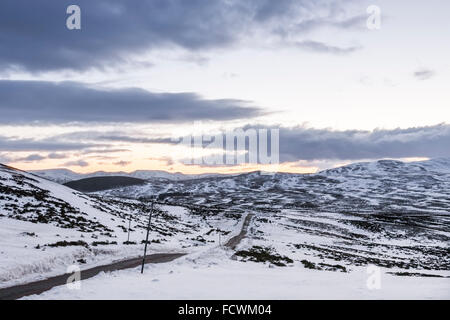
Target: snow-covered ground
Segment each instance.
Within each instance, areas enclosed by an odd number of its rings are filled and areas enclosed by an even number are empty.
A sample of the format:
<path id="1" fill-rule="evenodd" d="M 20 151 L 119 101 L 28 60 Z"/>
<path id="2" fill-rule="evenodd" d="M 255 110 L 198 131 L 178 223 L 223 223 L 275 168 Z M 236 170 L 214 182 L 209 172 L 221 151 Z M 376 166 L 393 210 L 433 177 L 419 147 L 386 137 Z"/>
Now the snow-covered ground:
<path id="1" fill-rule="evenodd" d="M 70 265 L 77 265 L 84 269 L 117 261 L 142 256 L 144 244 L 140 243 L 145 239 L 145 230 L 136 230 L 131 233 L 130 241 L 136 243 L 129 245 L 123 244 L 127 239 L 127 233 L 121 232 L 114 238 L 105 238 L 91 239 L 89 235 L 84 235 L 76 230 L 64 229 L 55 226 L 44 224 L 37 224 L 2 217 L 0 221 L 0 288 L 34 281 L 65 273 Z M 209 247 L 218 243 L 219 239 L 217 232 L 206 235 L 211 228 L 211 224 L 206 224 L 191 232 L 174 235 L 159 243 L 152 242 L 148 248 L 147 254 L 160 253 L 191 253 L 205 247 Z M 72 242 L 83 241 L 87 243 L 88 247 L 81 246 L 49 247 L 48 244 L 53 244 L 62 241 Z M 222 221 L 219 227 L 224 230 L 231 232 L 238 229 L 239 224 L 233 221 Z M 163 209 L 176 214 L 185 215 L 184 208 L 164 206 Z M 150 240 L 161 240 L 161 236 L 153 230 L 149 235 Z M 113 244 L 94 244 L 102 241 L 116 242 Z M 229 236 L 222 236 L 221 240 L 225 241 Z M 196 240 L 199 236 L 206 240 L 202 241 Z M 179 219 L 189 220 L 182 215 Z"/>
<path id="2" fill-rule="evenodd" d="M 142 186 L 135 186 L 88 194 L 80 193 L 50 181 L 0 165 L 0 288 L 65 273 L 69 265 L 78 264 L 83 269 L 141 255 L 149 211 L 148 196 L 159 199 L 153 219 L 149 254 L 159 252 L 187 253 L 184 257 L 165 264 L 147 265 L 146 274 L 140 275 L 138 268 L 99 275 L 82 282 L 81 289 L 72 291 L 63 286 L 37 296 L 26 298 L 39 299 L 290 299 L 450 299 L 450 214 L 450 161 L 442 160 L 408 164 L 394 161 L 355 164 L 313 175 L 278 174 L 273 176 L 264 176 L 257 172 L 229 177 L 215 177 L 184 181 L 153 180 Z M 218 246 L 238 233 L 247 213 L 253 216 L 246 236 L 234 251 Z M 374 265 L 381 269 L 380 289 L 371 290 L 366 286 L 370 276 L 367 272 L 367 265 Z M 129 218 L 132 222 L 130 244 L 126 243 Z"/>
<path id="3" fill-rule="evenodd" d="M 350 273 L 310 270 L 298 263 L 288 267 L 269 267 L 269 265 L 250 262 L 241 262 L 230 259 L 232 253 L 220 248 L 214 248 L 195 255 L 187 256 L 166 264 L 147 265 L 143 276 L 138 268 L 102 274 L 82 282 L 78 290 L 70 289 L 66 286 L 57 287 L 40 295 L 30 296 L 24 299 L 185 299 L 189 300 L 202 299 L 284 299 L 288 300 L 293 299 L 450 299 L 450 279 L 409 277 L 397 277 L 386 273 L 387 269 L 381 269 L 380 289 L 369 289 L 367 283 L 370 276 L 367 272 L 367 268 L 360 267 Z"/>
<path id="4" fill-rule="evenodd" d="M 55 275 L 64 274 L 70 265 L 79 265 L 82 269 L 142 255 L 148 218 L 148 205 L 135 200 L 119 199 L 102 199 L 91 197 L 50 181 L 10 168 L 0 166 L 0 288 L 47 278 Z M 186 208 L 166 205 L 156 205 L 149 238 L 150 244 L 148 254 L 157 253 L 186 253 L 195 252 L 200 248 L 213 246 L 219 241 L 217 229 L 225 236 L 239 227 L 239 221 L 218 217 L 211 217 L 207 221 L 201 217 L 190 213 Z M 130 243 L 127 243 L 129 219 L 131 219 Z"/>

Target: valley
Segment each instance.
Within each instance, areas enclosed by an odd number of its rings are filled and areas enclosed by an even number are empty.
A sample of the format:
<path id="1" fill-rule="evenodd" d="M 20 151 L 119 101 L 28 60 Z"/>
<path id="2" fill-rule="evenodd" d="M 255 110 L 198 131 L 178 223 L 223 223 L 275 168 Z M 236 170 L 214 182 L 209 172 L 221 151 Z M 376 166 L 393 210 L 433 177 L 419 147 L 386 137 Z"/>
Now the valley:
<path id="1" fill-rule="evenodd" d="M 421 162 L 405 163 L 397 161 L 384 160 L 371 163 L 360 163 L 307 175 L 280 173 L 269 175 L 258 172 L 229 176 L 212 176 L 195 179 L 175 180 L 160 178 L 147 179 L 136 185 L 125 185 L 89 193 L 83 193 L 34 175 L 4 166 L 0 167 L 0 208 L 1 238 L 0 288 L 42 279 L 64 273 L 68 265 L 79 264 L 86 268 L 140 256 L 142 252 L 150 203 L 155 200 L 156 208 L 150 235 L 150 253 L 182 253 L 187 255 L 168 264 L 182 269 L 230 266 L 230 270 L 256 270 L 273 273 L 297 270 L 299 278 L 310 273 L 327 278 L 331 274 L 340 279 L 360 277 L 369 265 L 377 266 L 394 283 L 414 280 L 426 283 L 439 280 L 439 290 L 449 289 L 450 265 L 449 242 L 450 236 L 450 162 L 447 158 Z M 111 273 L 131 275 L 131 270 Z M 245 222 L 246 235 L 239 236 Z M 130 241 L 127 240 L 130 220 L 131 224 Z M 160 270 L 168 266 L 152 267 L 147 268 Z M 358 279 L 358 286 L 364 285 L 364 281 Z M 48 292 L 62 291 L 54 289 Z"/>

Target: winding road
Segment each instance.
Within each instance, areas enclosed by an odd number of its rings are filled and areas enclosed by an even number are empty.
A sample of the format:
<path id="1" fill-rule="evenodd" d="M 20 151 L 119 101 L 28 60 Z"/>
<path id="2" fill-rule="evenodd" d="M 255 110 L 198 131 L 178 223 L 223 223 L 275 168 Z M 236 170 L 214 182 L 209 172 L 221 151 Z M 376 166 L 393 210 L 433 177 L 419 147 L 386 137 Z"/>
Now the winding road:
<path id="1" fill-rule="evenodd" d="M 65 274 L 46 279 L 21 285 L 0 289 L 0 300 L 15 300 L 27 296 L 41 293 L 49 290 L 57 286 L 66 285 L 68 278 L 73 274 Z M 80 275 L 82 280 L 91 278 L 97 275 L 101 272 L 108 272 L 132 268 L 142 265 L 142 257 L 116 262 L 111 264 L 95 267 L 81 271 Z M 147 255 L 146 259 L 146 263 L 163 263 L 172 261 L 184 255 L 183 253 L 163 253 L 161 254 L 157 254 Z"/>
<path id="2" fill-rule="evenodd" d="M 236 247 L 240 242 L 246 235 L 248 228 L 249 225 L 251 220 L 254 215 L 255 214 L 248 214 L 245 219 L 240 233 L 237 235 L 228 240 L 228 241 L 225 245 L 225 246 L 234 250 Z"/>
<path id="3" fill-rule="evenodd" d="M 66 285 L 68 278 L 73 274 L 64 274 L 61 275 L 21 285 L 0 289 L 0 300 L 12 300 L 19 299 L 26 296 L 38 294 L 49 290 L 57 286 Z M 80 271 L 80 280 L 85 280 L 93 277 L 97 275 L 101 272 L 109 272 L 132 268 L 142 265 L 142 257 L 120 261 L 106 265 L 99 266 Z M 163 263 L 172 261 L 185 255 L 185 253 L 161 253 L 157 254 L 147 255 L 145 262 L 148 263 Z M 239 234 L 229 239 L 225 246 L 234 250 L 236 247 L 245 236 L 253 214 L 248 214 L 245 218 L 243 225 Z"/>

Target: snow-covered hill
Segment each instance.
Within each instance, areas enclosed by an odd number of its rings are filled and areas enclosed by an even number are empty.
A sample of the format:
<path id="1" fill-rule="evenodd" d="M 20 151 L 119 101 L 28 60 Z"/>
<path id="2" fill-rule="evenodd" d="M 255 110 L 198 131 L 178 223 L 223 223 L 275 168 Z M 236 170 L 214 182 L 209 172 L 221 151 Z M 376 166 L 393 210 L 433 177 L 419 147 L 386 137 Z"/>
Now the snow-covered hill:
<path id="1" fill-rule="evenodd" d="M 40 170 L 30 171 L 30 174 L 31 173 L 46 179 L 62 184 L 66 183 L 70 181 L 82 179 L 83 178 L 83 174 L 76 173 L 70 170 L 66 169 L 50 169 L 48 170 Z"/>
<path id="2" fill-rule="evenodd" d="M 164 179 L 150 179 L 146 184 L 87 194 L 83 194 L 42 178 L 0 165 L 0 286 L 63 272 L 67 265 L 85 262 L 90 265 L 104 261 L 138 255 L 142 248 L 140 242 L 144 235 L 149 199 L 158 199 L 158 211 L 151 234 L 152 250 L 170 252 L 182 250 L 191 254 L 170 266 L 192 276 L 200 277 L 215 270 L 234 270 L 230 278 L 251 279 L 251 270 L 258 270 L 259 274 L 276 277 L 285 273 L 273 269 L 290 267 L 289 275 L 304 274 L 316 280 L 307 285 L 319 296 L 326 279 L 338 286 L 336 293 L 345 287 L 350 297 L 353 292 L 351 286 L 360 288 L 361 284 L 355 283 L 368 265 L 377 265 L 387 277 L 394 277 L 392 290 L 403 292 L 402 278 L 420 277 L 415 283 L 436 284 L 435 277 L 447 282 L 450 274 L 450 160 L 439 159 L 422 162 L 408 163 L 387 160 L 370 163 L 360 163 L 307 175 L 280 173 L 268 176 L 257 172 L 225 177 L 205 177 L 193 180 L 171 181 Z M 243 217 L 250 213 L 254 215 L 247 235 L 233 252 L 218 246 L 218 236 L 227 237 L 238 230 Z M 125 245 L 129 216 L 132 220 L 132 239 L 137 245 Z M 163 276 L 176 287 L 175 276 Z M 445 283 L 436 287 L 440 294 L 445 291 Z M 174 290 L 166 285 L 161 284 L 166 293 Z M 201 265 L 201 274 L 191 271 Z M 158 267 L 161 272 L 166 273 L 166 269 Z"/>
<path id="3" fill-rule="evenodd" d="M 328 175 L 339 175 L 337 176 L 346 175 L 414 175 L 422 173 L 433 174 L 450 174 L 450 158 L 439 158 L 425 161 L 411 162 L 404 162 L 393 160 L 381 160 L 374 162 L 366 162 L 356 163 L 341 167 L 322 171 L 321 174 Z"/>
<path id="4" fill-rule="evenodd" d="M 329 269 L 339 265 L 347 270 L 353 266 L 371 263 L 388 268 L 450 270 L 450 253 L 448 246 L 450 239 L 450 160 L 440 159 L 423 162 L 409 163 L 385 160 L 369 163 L 360 163 L 307 175 L 281 173 L 273 175 L 264 175 L 258 172 L 231 177 L 223 177 L 165 183 L 150 181 L 145 185 L 101 192 L 102 195 L 135 197 L 158 196 L 160 200 L 169 204 L 201 207 L 204 212 L 226 211 L 230 214 L 253 212 L 257 215 L 252 243 L 262 247 L 272 247 L 277 253 L 283 253 L 295 261 L 310 261 L 305 264 L 316 268 Z M 256 255 L 264 252 L 252 252 Z"/>
<path id="5" fill-rule="evenodd" d="M 129 173 L 125 172 L 107 172 L 101 171 L 85 174 L 76 173 L 68 169 L 50 169 L 46 170 L 39 170 L 29 171 L 32 173 L 43 178 L 62 184 L 72 181 L 88 178 L 110 176 L 123 176 L 147 180 L 152 179 L 161 179 L 175 181 L 187 180 L 215 176 L 223 176 L 219 174 L 210 174 L 188 175 L 180 173 L 170 173 L 165 171 L 155 170 L 140 170 Z"/>
<path id="6" fill-rule="evenodd" d="M 207 204 L 208 207 L 234 204 L 239 211 L 269 208 L 273 209 L 294 208 L 304 210 L 341 212 L 368 213 L 383 212 L 387 213 L 400 212 L 420 214 L 422 212 L 448 213 L 450 209 L 450 161 L 441 160 L 409 163 L 385 160 L 369 163 L 360 163 L 307 175 L 282 173 L 267 175 L 256 172 L 236 176 L 216 177 L 174 182 L 148 181 L 147 185 L 112 190 L 101 193 L 113 196 L 142 197 L 158 195 L 161 200 L 171 203 Z"/>
<path id="7" fill-rule="evenodd" d="M 97 263 L 137 256 L 142 253 L 142 241 L 145 235 L 149 211 L 149 203 L 140 201 L 115 198 L 101 198 L 77 192 L 67 187 L 16 169 L 0 165 L 0 287 L 65 272 L 67 267 L 72 264 L 91 265 Z M 238 221 L 216 216 L 205 221 L 202 216 L 194 214 L 182 207 L 157 205 L 153 219 L 150 237 L 152 240 L 151 251 L 176 252 L 188 251 L 195 247 L 209 245 L 217 240 L 217 232 L 210 231 L 219 227 L 224 236 L 233 230 Z M 127 243 L 129 222 L 131 219 L 131 230 L 130 243 Z"/>

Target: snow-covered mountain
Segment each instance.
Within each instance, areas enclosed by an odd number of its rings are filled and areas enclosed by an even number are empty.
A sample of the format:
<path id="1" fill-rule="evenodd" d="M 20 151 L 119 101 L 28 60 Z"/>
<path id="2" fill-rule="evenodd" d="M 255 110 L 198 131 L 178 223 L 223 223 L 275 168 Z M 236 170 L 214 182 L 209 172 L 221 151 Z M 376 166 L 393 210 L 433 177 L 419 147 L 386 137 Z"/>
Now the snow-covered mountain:
<path id="1" fill-rule="evenodd" d="M 443 159 L 409 163 L 386 160 L 369 163 L 360 163 L 307 175 L 280 173 L 272 175 L 266 175 L 256 172 L 230 177 L 218 177 L 167 183 L 151 181 L 144 185 L 105 191 L 98 194 L 112 196 L 123 196 L 131 198 L 156 196 L 159 200 L 169 204 L 191 206 L 211 214 L 218 211 L 233 214 L 255 213 L 257 225 L 253 230 L 253 242 L 264 246 L 275 246 L 278 252 L 285 252 L 287 256 L 311 262 L 319 268 L 319 264 L 350 266 L 370 263 L 391 268 L 450 270 L 450 258 L 448 246 L 450 239 L 450 161 Z"/>
<path id="2" fill-rule="evenodd" d="M 221 174 L 210 174 L 188 175 L 180 173 L 170 173 L 165 171 L 155 170 L 140 170 L 129 173 L 125 172 L 107 172 L 101 171 L 85 174 L 76 173 L 68 169 L 49 169 L 45 170 L 39 170 L 29 171 L 32 173 L 43 178 L 62 184 L 72 181 L 95 177 L 114 176 L 123 176 L 147 180 L 152 179 L 162 179 L 176 181 L 195 179 L 214 176 L 221 176 Z"/>
<path id="3" fill-rule="evenodd" d="M 76 173 L 68 169 L 50 169 L 48 170 L 39 170 L 29 171 L 29 172 L 38 176 L 61 184 L 66 183 L 70 181 L 78 180 L 83 178 L 83 174 Z"/>
<path id="4" fill-rule="evenodd" d="M 422 173 L 437 174 L 450 174 L 450 158 L 438 158 L 432 160 L 412 162 L 404 162 L 393 160 L 381 160 L 374 162 L 366 162 L 356 163 L 341 167 L 322 171 L 321 174 L 328 175 L 335 175 L 339 176 L 344 175 L 379 175 L 377 176 L 386 175 L 413 175 Z"/>
<path id="5" fill-rule="evenodd" d="M 417 213 L 434 211 L 444 213 L 450 211 L 450 160 L 439 159 L 422 162 L 405 163 L 398 161 L 384 160 L 368 163 L 358 163 L 313 174 L 299 174 L 279 173 L 270 175 L 254 172 L 235 176 L 215 177 L 175 182 L 149 181 L 145 185 L 112 190 L 101 193 L 112 196 L 141 197 L 156 196 L 167 202 L 213 205 L 231 204 L 240 205 L 233 210 L 243 211 L 253 209 L 269 207 L 273 209 L 292 208 L 322 210 L 337 212 L 413 212 Z"/>
<path id="6" fill-rule="evenodd" d="M 102 198 L 81 193 L 62 185 L 4 165 L 0 165 L 0 287 L 8 286 L 12 284 L 41 278 L 54 274 L 65 273 L 67 266 L 74 264 L 94 264 L 100 261 L 107 262 L 112 260 L 138 256 L 142 250 L 141 240 L 145 239 L 149 210 L 149 203 L 118 198 Z M 153 250 L 182 252 L 188 248 L 210 244 L 216 240 L 218 234 L 209 232 L 212 228 L 231 229 L 223 232 L 229 232 L 237 222 L 231 219 L 211 216 L 208 221 L 184 208 L 157 204 L 152 221 L 152 231 L 150 235 Z M 127 243 L 129 222 L 131 219 L 131 232 L 130 243 Z"/>
<path id="7" fill-rule="evenodd" d="M 149 198 L 157 199 L 158 209 L 151 235 L 153 250 L 194 253 L 197 248 L 215 248 L 221 252 L 215 256 L 227 259 L 232 256 L 239 262 L 259 263 L 278 267 L 289 266 L 326 272 L 353 273 L 370 264 L 384 268 L 385 272 L 398 276 L 450 277 L 450 160 L 438 159 L 422 162 L 408 163 L 386 160 L 368 163 L 360 163 L 307 175 L 280 173 L 269 175 L 257 172 L 231 176 L 209 177 L 186 180 L 148 179 L 145 184 L 86 194 L 81 193 L 40 177 L 4 166 L 0 166 L 0 286 L 64 271 L 64 267 L 73 263 L 96 263 L 101 260 L 138 255 L 146 224 Z M 246 214 L 254 214 L 247 236 L 232 254 L 217 245 L 217 234 L 225 236 L 237 230 Z M 126 245 L 129 216 L 132 221 L 132 239 L 136 245 Z"/>

